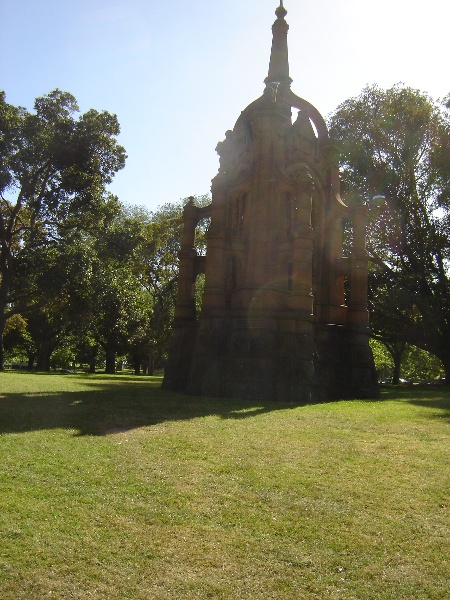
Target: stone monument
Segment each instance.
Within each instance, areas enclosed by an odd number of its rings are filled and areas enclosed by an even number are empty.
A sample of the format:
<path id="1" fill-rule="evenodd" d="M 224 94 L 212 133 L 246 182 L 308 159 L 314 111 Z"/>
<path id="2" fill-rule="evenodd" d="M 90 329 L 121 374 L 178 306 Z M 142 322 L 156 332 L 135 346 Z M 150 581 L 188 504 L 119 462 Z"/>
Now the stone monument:
<path id="1" fill-rule="evenodd" d="M 281 1 L 272 29 L 273 37 L 268 74 L 263 95 L 244 109 L 233 128 L 217 146 L 220 162 L 219 172 L 212 181 L 212 203 L 205 207 L 197 207 L 192 199 L 185 205 L 177 300 L 172 338 L 163 387 L 193 394 L 295 402 L 300 403 L 332 399 L 377 397 L 377 381 L 369 339 L 367 300 L 367 275 L 368 259 L 365 247 L 366 206 L 351 208 L 340 198 L 338 152 L 330 138 L 324 119 L 315 107 L 291 91 L 288 56 L 286 11 Z M 195 249 L 195 234 L 198 221 L 210 217 L 206 256 L 198 256 Z M 194 295 L 196 276 L 203 271 L 205 275 L 201 312 L 196 314 Z M 343 252 L 344 231 L 349 248 Z"/>

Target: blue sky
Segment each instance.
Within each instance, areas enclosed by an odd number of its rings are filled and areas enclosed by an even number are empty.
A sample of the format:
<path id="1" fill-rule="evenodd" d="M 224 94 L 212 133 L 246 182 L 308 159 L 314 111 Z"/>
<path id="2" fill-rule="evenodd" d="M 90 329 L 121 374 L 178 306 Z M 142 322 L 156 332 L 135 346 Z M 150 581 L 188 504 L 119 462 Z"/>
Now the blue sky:
<path id="1" fill-rule="evenodd" d="M 5 90 L 8 102 L 32 109 L 34 98 L 57 88 L 70 92 L 77 98 L 82 112 L 91 108 L 117 113 L 121 127 L 120 141 L 128 152 L 127 166 L 116 177 L 110 188 L 125 203 L 145 206 L 151 209 L 193 194 L 207 194 L 219 164 L 215 149 L 227 129 L 231 129 L 242 110 L 262 93 L 270 56 L 271 30 L 277 0 L 79 0 L 0 0 L 0 88 Z M 438 98 L 450 93 L 447 40 L 450 6 L 447 0 L 306 0 L 284 0 L 288 11 L 290 68 L 294 92 L 314 104 L 324 116 L 349 97 L 357 95 L 364 85 L 374 83 L 387 87 L 401 81 Z"/>

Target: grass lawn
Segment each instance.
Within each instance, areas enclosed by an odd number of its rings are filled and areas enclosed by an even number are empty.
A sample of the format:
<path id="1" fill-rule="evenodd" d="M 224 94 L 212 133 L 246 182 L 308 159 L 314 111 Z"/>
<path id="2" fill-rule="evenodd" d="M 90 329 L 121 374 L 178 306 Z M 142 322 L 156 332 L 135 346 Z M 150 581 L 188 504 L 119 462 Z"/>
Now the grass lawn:
<path id="1" fill-rule="evenodd" d="M 439 599 L 450 598 L 450 391 L 444 388 L 384 390 L 380 401 L 345 401 L 305 406 L 190 397 L 160 390 L 160 379 L 130 376 L 21 374 L 0 373 L 0 599 L 22 599 L 238 599 Z"/>

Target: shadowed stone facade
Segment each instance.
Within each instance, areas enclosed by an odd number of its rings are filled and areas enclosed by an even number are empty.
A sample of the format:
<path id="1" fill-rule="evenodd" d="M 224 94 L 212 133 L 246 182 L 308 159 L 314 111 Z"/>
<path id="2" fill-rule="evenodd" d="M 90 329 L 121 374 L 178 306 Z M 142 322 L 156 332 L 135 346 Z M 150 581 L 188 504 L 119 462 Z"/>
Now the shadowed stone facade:
<path id="1" fill-rule="evenodd" d="M 234 127 L 217 146 L 220 162 L 219 172 L 212 181 L 212 204 L 199 209 L 192 200 L 185 206 L 178 293 L 173 334 L 163 386 L 193 394 L 304 402 L 327 399 L 376 397 L 378 393 L 376 376 L 369 340 L 367 301 L 367 256 L 365 246 L 366 207 L 350 208 L 340 199 L 338 153 L 329 136 L 324 119 L 313 105 L 292 93 L 288 59 L 286 10 L 281 2 L 276 11 L 269 68 L 264 93 L 241 113 Z M 195 230 L 199 220 L 210 217 L 206 256 L 197 256 L 195 249 Z M 203 271 L 206 275 L 201 314 L 196 314 L 194 294 L 196 276 Z M 350 251 L 343 255 L 344 228 L 350 235 Z"/>

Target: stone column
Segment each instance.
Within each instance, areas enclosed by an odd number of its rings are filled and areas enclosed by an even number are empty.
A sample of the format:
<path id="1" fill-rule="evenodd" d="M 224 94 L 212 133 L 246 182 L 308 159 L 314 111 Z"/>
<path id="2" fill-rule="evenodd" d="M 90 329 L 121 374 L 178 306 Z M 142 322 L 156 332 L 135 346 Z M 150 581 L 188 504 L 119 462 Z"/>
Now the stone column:
<path id="1" fill-rule="evenodd" d="M 294 209 L 292 234 L 293 232 L 293 254 L 292 277 L 292 285 L 290 297 L 290 307 L 302 311 L 302 319 L 312 314 L 312 266 L 313 244 L 311 220 L 313 182 L 309 179 L 301 179 L 296 186 L 296 195 Z"/>
<path id="2" fill-rule="evenodd" d="M 350 259 L 350 298 L 348 310 L 348 320 L 349 324 L 360 327 L 367 327 L 369 320 L 367 306 L 368 280 L 368 258 L 365 246 L 366 240 L 366 236 L 365 231 L 366 227 L 367 209 L 365 205 L 354 210 L 353 215 L 353 246 Z"/>
<path id="3" fill-rule="evenodd" d="M 207 239 L 207 252 L 205 278 L 205 287 L 202 300 L 202 313 L 206 315 L 211 311 L 224 309 L 226 301 L 226 259 L 225 242 L 226 220 L 226 191 L 225 187 L 213 181 L 211 213 L 211 222 Z"/>
<path id="4" fill-rule="evenodd" d="M 193 197 L 184 207 L 183 216 L 183 230 L 181 248 L 179 254 L 179 272 L 177 301 L 175 309 L 175 319 L 189 319 L 194 320 L 196 316 L 195 301 L 195 260 L 196 256 L 195 245 L 195 230 L 197 223 L 197 214 L 198 210 L 194 203 Z"/>

